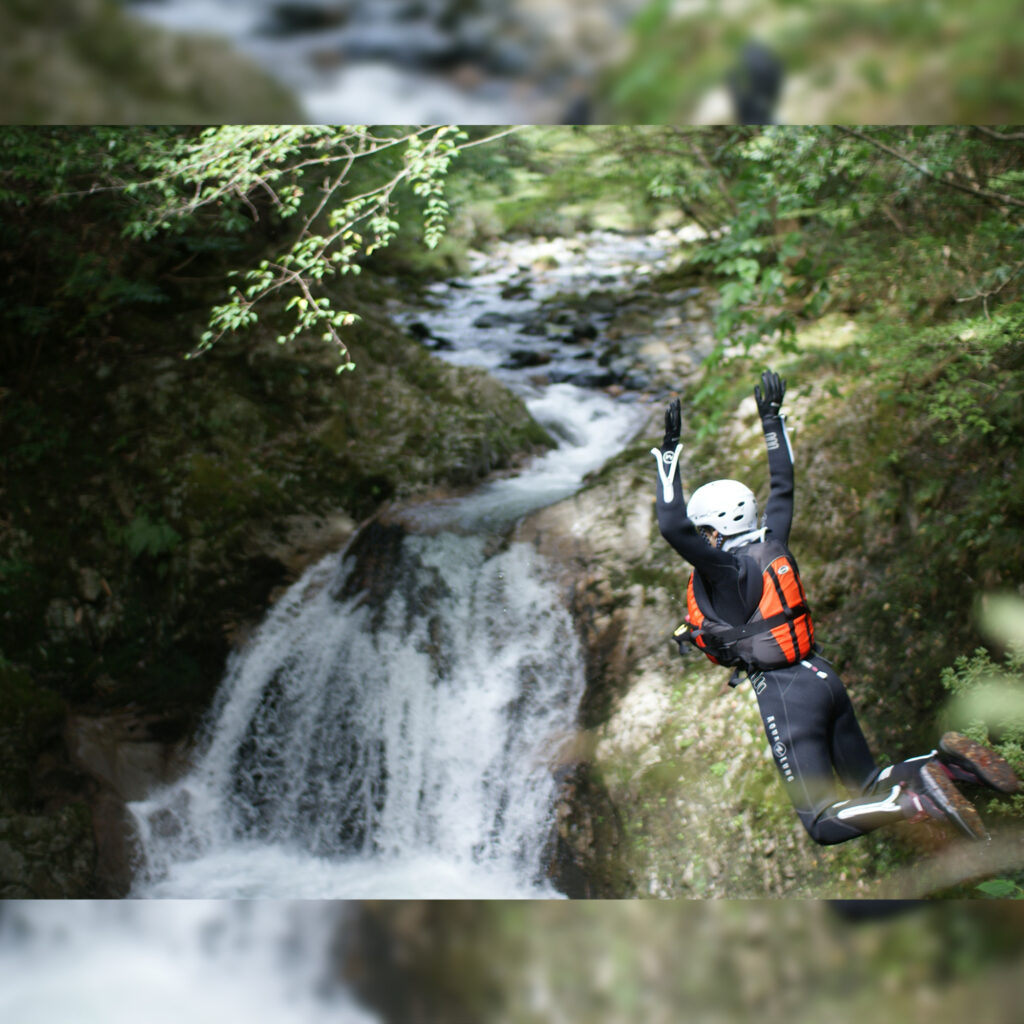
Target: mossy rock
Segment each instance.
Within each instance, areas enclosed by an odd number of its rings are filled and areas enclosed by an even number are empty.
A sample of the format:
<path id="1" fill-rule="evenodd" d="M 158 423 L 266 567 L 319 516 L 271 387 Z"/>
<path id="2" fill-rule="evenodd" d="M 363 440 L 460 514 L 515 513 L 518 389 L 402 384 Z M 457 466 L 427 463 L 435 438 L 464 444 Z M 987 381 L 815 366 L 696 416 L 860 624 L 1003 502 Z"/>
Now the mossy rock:
<path id="1" fill-rule="evenodd" d="M 0 806 L 11 809 L 24 809 L 34 803 L 35 765 L 38 757 L 47 746 L 59 739 L 65 712 L 63 701 L 51 691 L 37 685 L 27 671 L 9 664 L 0 664 L 0 795 Z"/>
<path id="2" fill-rule="evenodd" d="M 97 895 L 93 875 L 96 857 L 96 849 L 89 808 L 81 802 L 67 805 L 54 814 L 43 815 L 13 814 L 0 814 L 0 898 L 43 899 L 80 898 Z"/>
<path id="3" fill-rule="evenodd" d="M 79 124 L 186 123 L 289 123 L 302 120 L 301 108 L 290 92 L 221 40 L 175 34 L 140 22 L 111 0 L 57 0 L 41 5 L 21 1 L 6 5 L 0 19 L 0 28 L 11 53 L 0 75 L 7 123 Z"/>

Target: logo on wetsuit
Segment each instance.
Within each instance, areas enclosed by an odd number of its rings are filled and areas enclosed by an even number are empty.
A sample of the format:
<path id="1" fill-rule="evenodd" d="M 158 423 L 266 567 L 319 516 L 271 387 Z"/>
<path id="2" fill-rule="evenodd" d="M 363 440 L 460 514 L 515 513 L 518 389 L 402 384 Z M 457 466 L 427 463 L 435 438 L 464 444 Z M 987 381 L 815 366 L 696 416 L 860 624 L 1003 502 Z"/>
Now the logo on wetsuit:
<path id="1" fill-rule="evenodd" d="M 772 749 L 779 768 L 788 783 L 796 780 L 789 761 L 787 748 L 782 742 L 775 720 L 775 715 L 770 715 L 765 718 L 765 723 L 769 732 L 769 736 L 773 744 Z"/>

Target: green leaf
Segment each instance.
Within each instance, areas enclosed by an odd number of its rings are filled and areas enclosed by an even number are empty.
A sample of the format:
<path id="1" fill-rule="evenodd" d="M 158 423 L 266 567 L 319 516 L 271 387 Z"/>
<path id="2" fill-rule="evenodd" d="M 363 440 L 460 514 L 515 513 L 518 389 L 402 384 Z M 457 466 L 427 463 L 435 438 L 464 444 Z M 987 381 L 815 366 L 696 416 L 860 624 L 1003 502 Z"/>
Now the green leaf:
<path id="1" fill-rule="evenodd" d="M 1024 898 L 1024 891 L 1012 880 L 999 878 L 986 881 L 977 885 L 976 889 L 993 898 L 1002 899 L 1012 898 L 1017 899 Z"/>

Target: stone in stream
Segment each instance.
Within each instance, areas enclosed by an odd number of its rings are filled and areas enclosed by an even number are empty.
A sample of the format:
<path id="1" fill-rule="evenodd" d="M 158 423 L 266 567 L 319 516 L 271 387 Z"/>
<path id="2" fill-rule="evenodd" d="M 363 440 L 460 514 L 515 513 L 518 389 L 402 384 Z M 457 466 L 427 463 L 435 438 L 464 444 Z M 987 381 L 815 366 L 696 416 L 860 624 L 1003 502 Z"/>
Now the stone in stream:
<path id="1" fill-rule="evenodd" d="M 483 314 L 476 319 L 473 323 L 473 327 L 480 329 L 488 329 L 507 326 L 514 324 L 521 323 L 523 319 L 521 314 L 504 313 L 499 311 L 491 311 Z"/>
<path id="2" fill-rule="evenodd" d="M 421 321 L 414 321 L 407 326 L 407 330 L 422 345 L 426 348 L 433 351 L 442 351 L 451 350 L 454 346 L 447 338 L 433 334 L 429 326 Z"/>
<path id="3" fill-rule="evenodd" d="M 422 342 L 432 337 L 432 333 L 430 327 L 422 321 L 416 321 L 409 324 L 407 328 L 410 334 L 412 334 L 418 341 Z"/>
<path id="4" fill-rule="evenodd" d="M 343 3 L 333 3 L 323 4 L 298 0 L 290 0 L 273 5 L 269 13 L 269 18 L 260 28 L 260 34 L 280 37 L 340 27 L 347 23 L 351 14 L 350 5 Z"/>
<path id="5" fill-rule="evenodd" d="M 509 369 L 517 369 L 547 365 L 552 361 L 552 354 L 548 351 L 524 348 L 517 348 L 510 351 L 507 357 L 501 364 L 502 368 Z"/>

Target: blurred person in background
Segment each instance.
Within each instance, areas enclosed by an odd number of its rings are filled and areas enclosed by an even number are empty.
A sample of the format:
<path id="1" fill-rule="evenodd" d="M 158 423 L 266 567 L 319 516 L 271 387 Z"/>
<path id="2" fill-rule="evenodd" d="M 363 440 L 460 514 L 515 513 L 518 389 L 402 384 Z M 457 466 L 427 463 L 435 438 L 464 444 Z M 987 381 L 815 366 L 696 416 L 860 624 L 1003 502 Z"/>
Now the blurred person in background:
<path id="1" fill-rule="evenodd" d="M 743 0 L 725 10 L 709 1 L 682 4 L 664 0 L 564 0 L 553 5 L 532 0 L 174 0 L 54 0 L 46 5 L 8 4 L 0 12 L 0 24 L 10 58 L 0 66 L 5 121 L 53 123 L 224 122 L 423 123 L 1008 123 L 1024 115 L 1024 88 L 1015 72 L 1024 49 L 1024 23 L 1013 6 L 994 0 L 978 0 L 968 16 L 949 0 L 926 6 L 905 0 L 783 5 L 774 0 Z"/>

